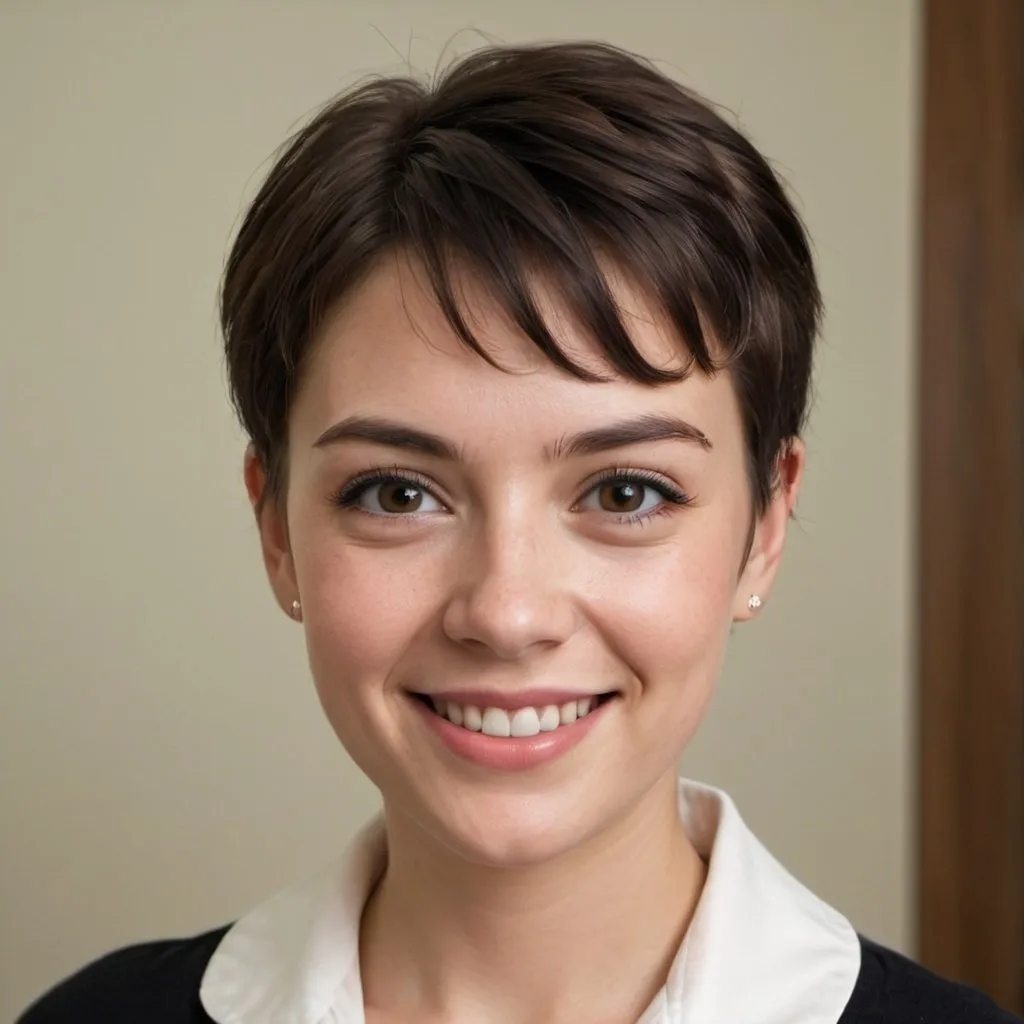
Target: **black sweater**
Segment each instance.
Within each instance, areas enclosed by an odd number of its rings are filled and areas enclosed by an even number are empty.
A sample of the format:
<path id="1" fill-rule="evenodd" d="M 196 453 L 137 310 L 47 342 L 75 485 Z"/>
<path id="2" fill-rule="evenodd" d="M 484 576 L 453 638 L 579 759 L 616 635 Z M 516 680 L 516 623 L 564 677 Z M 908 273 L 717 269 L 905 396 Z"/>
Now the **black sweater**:
<path id="1" fill-rule="evenodd" d="M 29 1008 L 15 1024 L 215 1024 L 199 1004 L 199 984 L 208 962 L 227 929 L 223 928 L 185 940 L 157 942 L 133 946 L 106 956 L 64 981 Z M 1022 1024 L 1020 1019 L 996 1007 L 986 996 L 971 988 L 940 979 L 907 958 L 862 938 L 862 963 L 855 989 L 843 1014 L 835 1024 Z M 721 1024 L 746 1024 L 729 1020 Z"/>

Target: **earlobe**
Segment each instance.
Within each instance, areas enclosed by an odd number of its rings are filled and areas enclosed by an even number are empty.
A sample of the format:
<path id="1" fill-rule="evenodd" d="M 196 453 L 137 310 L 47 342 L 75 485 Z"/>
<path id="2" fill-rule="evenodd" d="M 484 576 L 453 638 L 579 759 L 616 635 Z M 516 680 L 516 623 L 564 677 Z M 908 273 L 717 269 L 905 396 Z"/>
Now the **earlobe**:
<path id="1" fill-rule="evenodd" d="M 281 609 L 295 619 L 294 604 L 298 591 L 287 525 L 278 503 L 266 494 L 267 478 L 262 463 L 251 444 L 246 449 L 244 461 L 244 477 L 249 500 L 256 518 L 264 562 L 270 584 Z"/>
<path id="2" fill-rule="evenodd" d="M 776 490 L 768 507 L 756 524 L 753 542 L 737 586 L 733 612 L 733 622 L 747 621 L 759 613 L 768 597 L 782 558 L 789 521 L 792 516 L 802 479 L 805 457 L 804 445 L 795 438 L 779 457 Z"/>
<path id="3" fill-rule="evenodd" d="M 760 527 L 759 527 L 756 539 L 738 583 L 735 594 L 733 612 L 733 622 L 743 622 L 752 619 L 761 611 L 771 587 L 774 571 L 762 545 L 762 533 Z"/>

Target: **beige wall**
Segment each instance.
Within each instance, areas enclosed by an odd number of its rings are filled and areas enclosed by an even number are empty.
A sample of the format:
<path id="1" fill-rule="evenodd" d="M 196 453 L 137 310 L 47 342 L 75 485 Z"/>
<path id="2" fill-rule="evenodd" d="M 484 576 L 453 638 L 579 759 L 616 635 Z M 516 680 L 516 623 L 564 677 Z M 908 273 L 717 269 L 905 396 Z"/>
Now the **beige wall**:
<path id="1" fill-rule="evenodd" d="M 116 944 L 213 927 L 330 856 L 374 806 L 374 794 L 339 749 L 318 711 L 298 632 L 271 604 L 240 477 L 242 443 L 227 404 L 214 318 L 214 293 L 227 239 L 273 148 L 303 114 L 363 72 L 400 66 L 387 40 L 419 68 L 433 67 L 442 44 L 469 25 L 503 40 L 595 36 L 647 53 L 735 112 L 792 183 L 816 241 L 828 310 L 806 494 L 779 594 L 760 621 L 739 633 L 715 709 L 683 765 L 688 773 L 732 789 L 750 822 L 795 872 L 879 939 L 907 948 L 911 913 L 911 803 L 909 537 L 911 311 L 917 34 L 914 0 L 640 0 L 607 6 L 585 0 L 300 0 L 64 3 L 0 2 L 0 383 L 2 559 L 0 601 L 0 1020 L 61 974 Z"/>

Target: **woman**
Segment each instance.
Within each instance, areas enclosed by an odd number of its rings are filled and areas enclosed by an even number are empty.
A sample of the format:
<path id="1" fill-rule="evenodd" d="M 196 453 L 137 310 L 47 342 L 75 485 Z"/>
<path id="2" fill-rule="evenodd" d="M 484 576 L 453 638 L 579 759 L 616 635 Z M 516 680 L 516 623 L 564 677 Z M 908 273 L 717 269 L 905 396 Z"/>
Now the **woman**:
<path id="1" fill-rule="evenodd" d="M 590 44 L 491 49 L 466 58 L 430 89 L 399 78 L 372 82 L 334 101 L 288 145 L 247 214 L 226 267 L 221 310 L 234 400 L 251 441 L 243 470 L 275 599 L 304 629 L 313 679 L 337 737 L 382 793 L 384 809 L 330 873 L 282 893 L 229 927 L 186 940 L 131 947 L 86 968 L 29 1009 L 22 1022 L 285 1024 L 417 1022 L 743 1024 L 1011 1021 L 980 994 L 944 981 L 867 940 L 789 875 L 751 835 L 726 794 L 676 778 L 675 765 L 709 705 L 732 625 L 756 616 L 771 591 L 804 469 L 803 424 L 821 303 L 807 240 L 795 212 L 762 156 L 697 97 L 623 51 Z"/>

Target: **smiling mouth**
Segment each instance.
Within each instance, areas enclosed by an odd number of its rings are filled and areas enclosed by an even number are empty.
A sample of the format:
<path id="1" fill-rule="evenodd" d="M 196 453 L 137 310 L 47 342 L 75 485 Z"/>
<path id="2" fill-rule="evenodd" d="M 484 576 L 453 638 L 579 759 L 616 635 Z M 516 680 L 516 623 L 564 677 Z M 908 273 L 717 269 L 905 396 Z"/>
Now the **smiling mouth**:
<path id="1" fill-rule="evenodd" d="M 437 700 L 426 695 L 413 693 L 412 697 L 425 705 L 435 714 L 451 723 L 468 731 L 498 738 L 527 738 L 568 728 L 619 695 L 614 691 L 556 705 L 552 704 L 536 707 L 522 707 L 513 711 L 492 707 L 481 707 Z"/>

